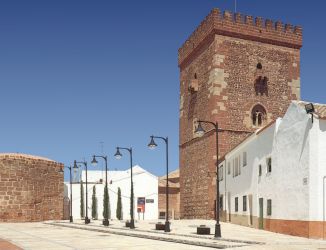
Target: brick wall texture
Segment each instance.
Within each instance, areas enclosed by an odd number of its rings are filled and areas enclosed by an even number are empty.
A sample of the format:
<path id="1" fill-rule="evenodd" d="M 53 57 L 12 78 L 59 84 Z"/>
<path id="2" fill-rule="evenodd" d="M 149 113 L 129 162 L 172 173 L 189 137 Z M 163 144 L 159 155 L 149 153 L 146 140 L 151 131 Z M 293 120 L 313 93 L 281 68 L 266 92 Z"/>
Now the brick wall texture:
<path id="1" fill-rule="evenodd" d="M 199 119 L 217 122 L 223 131 L 219 133 L 219 157 L 221 157 L 256 129 L 267 124 L 285 113 L 291 100 L 300 100 L 300 49 L 302 45 L 302 30 L 299 26 L 294 27 L 290 24 L 284 25 L 280 22 L 274 23 L 270 20 L 265 20 L 228 12 L 220 13 L 219 9 L 213 9 L 179 50 L 180 86 L 180 131 L 179 135 L 180 165 L 180 208 L 181 218 L 214 218 L 215 199 L 216 195 L 215 170 L 216 159 L 214 126 L 202 124 L 207 132 L 203 137 L 197 137 L 194 133 L 195 121 Z M 258 124 L 258 110 L 261 116 Z"/>
<path id="2" fill-rule="evenodd" d="M 63 168 L 63 164 L 43 158 L 28 155 L 16 154 L 0 154 L 0 221 L 4 222 L 17 222 L 38 221 L 62 219 L 63 215 L 63 174 L 58 171 Z"/>

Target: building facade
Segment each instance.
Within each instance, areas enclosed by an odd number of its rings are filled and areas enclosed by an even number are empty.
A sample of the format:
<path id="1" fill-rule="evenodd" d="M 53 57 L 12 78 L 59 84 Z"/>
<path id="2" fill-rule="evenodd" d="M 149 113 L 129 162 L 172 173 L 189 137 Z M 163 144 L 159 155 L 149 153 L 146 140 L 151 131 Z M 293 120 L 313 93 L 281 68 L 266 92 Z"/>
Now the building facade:
<path id="1" fill-rule="evenodd" d="M 150 220 L 158 218 L 158 178 L 136 164 L 133 168 L 134 200 L 134 220 Z M 116 219 L 116 213 L 118 194 L 118 187 L 121 191 L 122 210 L 123 220 L 127 220 L 130 219 L 130 169 L 124 171 L 108 170 L 108 186 L 110 203 L 111 219 Z M 103 198 L 105 182 L 105 171 L 88 170 L 88 217 L 92 219 L 92 199 L 93 185 L 96 189 L 97 207 L 98 219 L 103 219 Z M 72 214 L 74 218 L 81 218 L 80 211 L 81 185 L 79 181 L 72 184 L 73 188 L 72 195 L 73 195 L 72 204 L 73 210 Z M 84 206 L 86 210 L 86 174 L 84 169 L 81 174 L 81 180 L 83 181 L 84 197 Z M 66 182 L 66 193 L 65 195 L 69 200 L 70 196 L 70 186 L 69 182 Z M 141 205 L 142 201 L 146 202 Z"/>
<path id="2" fill-rule="evenodd" d="M 11 222 L 26 222 L 52 220 L 61 220 L 63 217 L 63 197 L 64 193 L 63 184 L 64 177 L 60 170 L 63 169 L 63 164 L 42 157 L 15 153 L 4 153 L 0 155 L 0 221 Z"/>
<path id="3" fill-rule="evenodd" d="M 326 186 L 326 105 L 315 104 L 316 113 L 312 116 L 306 113 L 305 102 L 293 101 L 289 107 L 284 117 L 279 119 L 254 133 L 220 159 L 219 169 L 220 173 L 220 208 L 223 212 L 224 220 L 234 223 L 286 234 L 314 238 L 326 238 L 325 208 L 326 200 L 325 190 Z"/>
<path id="4" fill-rule="evenodd" d="M 176 170 L 171 172 L 170 172 L 168 176 L 169 176 L 169 184 L 168 182 L 169 188 L 169 218 L 172 219 L 180 219 L 180 182 L 179 169 Z M 165 176 L 159 177 L 158 195 L 159 199 L 159 218 L 161 219 L 165 219 L 166 217 L 166 174 Z"/>
<path id="5" fill-rule="evenodd" d="M 288 24 L 284 25 L 280 22 L 274 23 L 270 20 L 265 20 L 228 12 L 220 13 L 219 9 L 213 9 L 182 46 L 179 50 L 178 56 L 180 72 L 180 131 L 179 135 L 180 167 L 180 206 L 181 218 L 214 218 L 216 186 L 213 174 L 216 167 L 215 136 L 211 127 L 203 125 L 208 132 L 201 138 L 197 138 L 194 132 L 196 120 L 218 121 L 223 132 L 219 133 L 219 156 L 223 155 L 258 128 L 267 124 L 278 117 L 283 116 L 291 101 L 300 99 L 300 49 L 302 45 L 302 28 Z"/>

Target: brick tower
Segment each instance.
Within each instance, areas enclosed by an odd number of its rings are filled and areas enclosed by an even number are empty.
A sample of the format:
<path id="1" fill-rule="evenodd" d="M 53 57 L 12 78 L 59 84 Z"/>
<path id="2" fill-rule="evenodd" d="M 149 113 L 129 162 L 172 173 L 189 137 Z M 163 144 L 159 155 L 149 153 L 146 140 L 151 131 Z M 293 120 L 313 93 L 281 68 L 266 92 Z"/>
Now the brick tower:
<path id="1" fill-rule="evenodd" d="M 226 11 L 222 14 L 218 9 L 213 9 L 182 46 L 179 50 L 178 57 L 180 72 L 180 170 L 180 210 L 182 218 L 214 218 L 216 189 L 214 174 L 207 174 L 215 172 L 216 155 L 215 150 L 215 136 L 211 127 L 203 125 L 207 132 L 203 137 L 197 139 L 194 133 L 194 121 L 199 119 L 219 122 L 219 127 L 225 131 L 219 134 L 219 158 L 226 153 L 252 132 L 284 114 L 291 100 L 300 100 L 300 49 L 302 45 L 302 28 L 288 24 L 284 25 L 280 22 L 273 23 L 270 19 L 263 21 L 261 17 L 244 16 L 238 13 L 234 14 Z"/>

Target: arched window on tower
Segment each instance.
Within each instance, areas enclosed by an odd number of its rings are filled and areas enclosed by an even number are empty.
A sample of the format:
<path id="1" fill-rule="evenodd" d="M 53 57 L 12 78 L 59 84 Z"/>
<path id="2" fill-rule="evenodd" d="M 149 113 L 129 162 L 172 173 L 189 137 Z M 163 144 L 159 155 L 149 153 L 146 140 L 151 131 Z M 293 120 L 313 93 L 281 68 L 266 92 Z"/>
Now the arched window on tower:
<path id="1" fill-rule="evenodd" d="M 254 106 L 251 113 L 252 118 L 252 122 L 253 126 L 255 126 L 260 127 L 266 124 L 266 111 L 264 107 L 262 105 L 258 104 Z"/>

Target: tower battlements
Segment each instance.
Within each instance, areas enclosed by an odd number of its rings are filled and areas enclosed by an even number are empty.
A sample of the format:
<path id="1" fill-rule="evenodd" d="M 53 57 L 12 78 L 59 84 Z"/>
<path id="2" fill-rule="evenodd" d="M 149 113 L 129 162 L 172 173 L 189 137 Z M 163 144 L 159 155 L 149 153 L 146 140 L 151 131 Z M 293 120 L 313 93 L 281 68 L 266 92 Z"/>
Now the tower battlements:
<path id="1" fill-rule="evenodd" d="M 289 24 L 284 25 L 281 21 L 274 22 L 269 19 L 264 19 L 260 17 L 253 18 L 253 16 L 245 15 L 238 13 L 234 13 L 227 11 L 221 13 L 219 9 L 214 8 L 206 18 L 201 23 L 193 33 L 189 37 L 178 51 L 178 62 L 180 66 L 190 58 L 192 54 L 197 50 L 204 41 L 215 34 L 222 35 L 249 40 L 293 48 L 300 49 L 302 45 L 302 27 Z"/>

